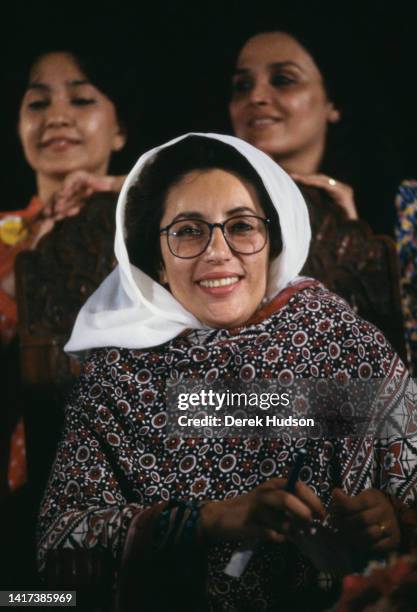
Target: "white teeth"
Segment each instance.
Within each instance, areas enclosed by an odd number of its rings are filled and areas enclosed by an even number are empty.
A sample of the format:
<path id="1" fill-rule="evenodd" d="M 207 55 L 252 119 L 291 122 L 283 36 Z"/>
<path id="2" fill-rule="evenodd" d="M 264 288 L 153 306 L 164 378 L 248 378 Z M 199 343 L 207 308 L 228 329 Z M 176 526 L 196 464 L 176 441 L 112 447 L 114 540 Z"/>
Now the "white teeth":
<path id="1" fill-rule="evenodd" d="M 252 124 L 255 126 L 259 126 L 268 125 L 276 123 L 276 120 L 272 118 L 261 118 L 253 120 Z"/>
<path id="2" fill-rule="evenodd" d="M 200 281 L 200 285 L 204 286 L 205 287 L 212 288 L 230 285 L 238 281 L 240 277 L 236 276 L 232 276 L 234 277 L 221 278 L 217 279 L 205 280 Z"/>

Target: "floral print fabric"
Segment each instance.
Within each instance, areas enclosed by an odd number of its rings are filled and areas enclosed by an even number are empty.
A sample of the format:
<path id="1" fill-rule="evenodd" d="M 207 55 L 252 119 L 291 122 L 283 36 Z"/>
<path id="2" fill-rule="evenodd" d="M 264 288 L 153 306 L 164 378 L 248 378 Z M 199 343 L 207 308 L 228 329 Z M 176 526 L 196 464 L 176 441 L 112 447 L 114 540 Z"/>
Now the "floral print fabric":
<path id="1" fill-rule="evenodd" d="M 343 300 L 316 283 L 299 290 L 296 286 L 286 300 L 270 304 L 269 316 L 237 330 L 213 330 L 209 332 L 190 332 L 152 350 L 102 349 L 91 355 L 67 408 L 65 429 L 40 513 L 39 559 L 41 567 L 48 549 L 60 547 L 107 548 L 119 559 L 123 553 L 126 534 L 133 517 L 163 502 L 174 500 L 228 499 L 249 491 L 273 476 L 286 477 L 298 448 L 307 447 L 309 459 L 300 477 L 328 505 L 333 486 L 344 486 L 348 492 L 355 493 L 375 485 L 409 503 L 415 502 L 417 467 L 416 432 L 410 436 L 399 430 L 377 450 L 367 437 L 356 441 L 291 439 L 287 434 L 271 439 L 233 437 L 220 439 L 167 437 L 164 432 L 167 416 L 164 391 L 169 380 L 181 376 L 206 378 L 208 386 L 214 372 L 232 377 L 245 376 L 250 371 L 260 379 L 287 377 L 336 377 L 340 379 L 380 377 L 401 380 L 408 374 L 379 330 L 356 316 Z M 217 610 L 237 610 L 243 601 L 250 601 L 256 610 L 265 610 L 283 601 L 284 596 L 315 585 L 317 578 L 315 571 L 291 545 L 263 545 L 258 548 L 241 579 L 228 578 L 223 571 L 236 545 L 226 542 L 209 547 L 207 587 L 210 606 Z"/>
<path id="2" fill-rule="evenodd" d="M 417 377 L 417 181 L 407 180 L 400 185 L 396 199 L 397 218 L 395 230 L 400 264 L 401 278 L 400 282 L 406 339 L 413 376 Z"/>

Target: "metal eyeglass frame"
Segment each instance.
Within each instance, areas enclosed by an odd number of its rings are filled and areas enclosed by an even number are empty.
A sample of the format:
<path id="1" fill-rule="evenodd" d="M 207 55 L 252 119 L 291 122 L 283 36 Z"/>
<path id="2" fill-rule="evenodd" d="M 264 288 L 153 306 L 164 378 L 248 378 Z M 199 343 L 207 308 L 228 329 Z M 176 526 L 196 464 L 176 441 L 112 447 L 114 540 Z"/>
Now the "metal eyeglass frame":
<path id="1" fill-rule="evenodd" d="M 172 222 L 163 228 L 160 229 L 160 235 L 164 233 L 166 234 L 168 247 L 171 253 L 176 257 L 183 259 L 191 259 L 199 256 L 205 252 L 211 241 L 214 228 L 220 228 L 225 241 L 231 251 L 243 255 L 251 255 L 259 253 L 264 249 L 269 237 L 269 229 L 270 219 L 261 217 L 256 215 L 236 215 L 238 216 L 231 217 L 222 223 L 211 223 L 199 218 L 190 218 L 178 219 Z M 240 219 L 244 218 L 255 218 L 263 222 L 266 228 L 265 242 L 261 248 L 250 253 L 243 253 L 234 248 L 229 242 L 225 230 L 225 225 L 234 219 Z M 203 249 L 197 254 L 190 256 L 181 256 L 174 253 L 170 245 L 169 236 L 175 236 L 175 233 L 169 233 L 170 228 L 177 223 L 182 221 L 196 221 L 205 224 L 209 229 L 209 234 L 207 242 Z"/>

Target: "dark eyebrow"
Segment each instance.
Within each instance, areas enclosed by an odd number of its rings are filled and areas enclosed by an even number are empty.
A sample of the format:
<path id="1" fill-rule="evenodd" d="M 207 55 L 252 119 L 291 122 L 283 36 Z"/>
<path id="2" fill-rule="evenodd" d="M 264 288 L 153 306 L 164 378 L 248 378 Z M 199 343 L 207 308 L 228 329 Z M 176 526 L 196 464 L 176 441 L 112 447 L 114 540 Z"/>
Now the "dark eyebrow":
<path id="1" fill-rule="evenodd" d="M 35 81 L 30 83 L 27 88 L 27 91 L 35 90 L 46 91 L 50 91 L 51 87 L 45 83 Z M 76 87 L 84 85 L 93 85 L 90 81 L 86 79 L 76 79 L 66 82 L 67 87 Z"/>
<path id="2" fill-rule="evenodd" d="M 76 79 L 65 83 L 69 86 L 75 86 L 88 85 L 92 85 L 92 83 L 87 79 Z"/>
<path id="3" fill-rule="evenodd" d="M 301 69 L 299 65 L 295 62 L 288 60 L 289 61 L 275 62 L 271 63 L 267 65 L 268 69 L 280 69 L 288 67 L 294 67 L 298 69 Z M 244 74 L 248 74 L 251 72 L 249 68 L 241 67 L 243 68 L 236 68 L 233 73 L 233 76 Z"/>
<path id="4" fill-rule="evenodd" d="M 171 223 L 172 223 L 180 219 L 199 219 L 204 220 L 204 215 L 199 212 L 195 211 L 189 211 L 187 212 L 183 212 L 179 213 L 172 219 Z"/>
<path id="5" fill-rule="evenodd" d="M 200 212 L 194 211 L 183 212 L 179 213 L 175 216 L 171 222 L 172 223 L 178 220 L 183 219 L 195 219 L 202 220 L 206 221 L 205 215 Z M 229 210 L 226 213 L 227 217 L 231 217 L 231 216 L 243 213 L 251 214 L 257 216 L 258 213 L 251 208 L 244 206 L 240 206 Z"/>
<path id="6" fill-rule="evenodd" d="M 294 67 L 300 69 L 300 65 L 296 62 L 295 62 L 288 60 L 287 61 L 279 62 L 274 62 L 270 64 L 268 64 L 268 68 L 272 68 L 276 69 L 288 67 Z"/>
<path id="7" fill-rule="evenodd" d="M 241 206 L 233 208 L 227 211 L 227 216 L 232 216 L 238 214 L 245 213 L 253 215 L 258 215 L 257 211 L 255 211 L 251 208 L 246 206 Z"/>
<path id="8" fill-rule="evenodd" d="M 51 88 L 50 87 L 43 83 L 37 82 L 32 82 L 31 84 L 30 82 L 27 88 L 27 91 L 36 90 L 47 91 Z"/>

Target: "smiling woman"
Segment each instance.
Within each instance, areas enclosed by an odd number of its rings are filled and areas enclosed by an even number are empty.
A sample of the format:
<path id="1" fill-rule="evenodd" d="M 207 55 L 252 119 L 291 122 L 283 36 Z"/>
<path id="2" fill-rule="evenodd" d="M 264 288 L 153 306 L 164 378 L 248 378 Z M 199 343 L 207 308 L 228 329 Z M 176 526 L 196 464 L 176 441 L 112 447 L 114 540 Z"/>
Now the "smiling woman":
<path id="1" fill-rule="evenodd" d="M 250 37 L 239 51 L 232 79 L 232 94 L 229 106 L 230 115 L 235 134 L 253 144 L 272 157 L 300 183 L 321 188 L 343 209 L 348 218 L 357 218 L 353 192 L 350 187 L 320 172 L 326 146 L 328 127 L 341 121 L 341 112 L 334 99 L 332 85 L 326 78 L 312 53 L 302 39 L 286 31 L 265 31 Z"/>
<path id="2" fill-rule="evenodd" d="M 125 136 L 118 121 L 116 108 L 111 100 L 90 79 L 74 56 L 65 52 L 54 52 L 42 56 L 32 68 L 28 85 L 21 105 L 18 129 L 26 159 L 36 173 L 39 198 L 45 203 L 49 203 L 51 198 L 62 185 L 63 181 L 68 174 L 77 170 L 83 170 L 104 176 L 107 170 L 112 152 L 120 150 L 124 146 Z"/>
<path id="3" fill-rule="evenodd" d="M 16 308 L 14 302 L 13 266 L 15 257 L 21 250 L 33 248 L 42 236 L 51 230 L 56 220 L 63 216 L 78 214 L 82 201 L 70 202 L 66 210 L 57 212 L 56 207 L 58 196 L 66 181 L 75 171 L 87 171 L 103 178 L 103 188 L 112 188 L 104 178 L 112 153 L 121 149 L 124 145 L 126 138 L 115 104 L 101 88 L 96 75 L 92 73 L 94 65 L 91 60 L 84 60 L 65 50 L 43 54 L 32 65 L 19 113 L 18 132 L 26 159 L 36 175 L 37 194 L 25 209 L 0 214 L 0 336 L 2 344 L 7 344 L 15 334 L 16 322 Z"/>
<path id="4" fill-rule="evenodd" d="M 161 151 L 155 163 L 149 165 L 129 193 L 126 213 L 128 230 L 127 244 L 133 263 L 167 287 L 178 302 L 205 324 L 215 327 L 237 326 L 247 321 L 260 305 L 266 293 L 269 261 L 281 251 L 281 234 L 276 211 L 265 188 L 258 175 L 243 157 L 238 157 L 220 143 L 213 140 L 208 151 L 196 142 L 193 148 L 185 141 L 174 148 Z M 150 214 L 155 223 L 149 224 Z"/>
<path id="5" fill-rule="evenodd" d="M 353 188 L 340 180 L 340 176 L 349 176 L 354 164 L 352 156 L 341 159 L 349 138 L 342 139 L 342 129 L 347 134 L 357 129 L 348 113 L 348 100 L 352 106 L 355 98 L 350 85 L 355 62 L 349 61 L 350 67 L 346 67 L 347 50 L 343 55 L 335 34 L 318 35 L 313 24 L 311 28 L 264 30 L 248 38 L 239 49 L 231 78 L 231 90 L 229 112 L 235 134 L 263 151 L 283 167 L 301 188 L 308 204 L 312 229 L 312 239 L 309 256 L 304 269 L 305 274 L 320 279 L 326 286 L 342 296 L 362 315 L 380 327 L 402 356 L 406 357 L 398 288 L 397 259 L 395 245 L 391 238 L 373 235 L 366 223 L 358 218 Z"/>
<path id="6" fill-rule="evenodd" d="M 14 280 L 14 264 L 17 254 L 21 251 L 34 248 L 42 236 L 51 231 L 56 221 L 63 217 L 77 214 L 89 194 L 84 192 L 83 199 L 69 200 L 64 208 L 59 208 L 59 195 L 68 180 L 77 172 L 89 172 L 100 180 L 102 189 L 111 189 L 111 183 L 105 178 L 111 155 L 123 147 L 126 137 L 116 106 L 92 58 L 84 59 L 68 51 L 53 51 L 42 55 L 35 60 L 30 69 L 19 113 L 18 132 L 26 160 L 35 173 L 37 192 L 26 208 L 9 212 L 0 213 L 0 349 L 5 352 L 16 335 L 17 321 Z M 12 385 L 9 416 L 2 415 L 14 429 L 11 439 L 11 455 L 9 467 L 0 464 L 0 492 L 15 489 L 25 480 L 23 430 L 14 408 L 16 401 L 15 385 Z"/>
<path id="7" fill-rule="evenodd" d="M 228 172 L 216 169 L 203 172 L 192 172 L 185 175 L 182 180 L 170 189 L 167 195 L 165 211 L 161 221 L 161 225 L 175 225 L 165 231 L 166 241 L 163 236 L 161 245 L 162 257 L 161 282 L 168 286 L 174 297 L 200 320 L 209 326 L 220 327 L 238 326 L 248 320 L 258 307 L 266 292 L 267 270 L 269 255 L 268 235 L 264 222 L 263 212 L 254 188 Z M 207 237 L 195 252 L 188 246 L 195 244 L 196 236 L 190 238 L 189 233 L 204 234 L 204 229 Z M 220 227 L 212 227 L 210 237 L 209 226 L 202 226 L 203 220 L 212 224 L 217 223 Z M 231 234 L 229 239 L 221 224 L 226 222 Z M 243 242 L 240 250 L 250 251 L 245 253 L 239 252 L 239 242 Z M 252 246 L 253 238 L 257 245 L 255 250 Z M 186 248 L 189 255 L 180 254 Z"/>
<path id="8" fill-rule="evenodd" d="M 327 124 L 339 122 L 340 113 L 328 96 L 321 73 L 312 57 L 295 38 L 284 32 L 266 32 L 249 39 L 240 52 L 236 66 L 232 84 L 232 99 L 230 103 L 230 113 L 236 135 L 250 142 L 274 158 L 289 172 L 310 173 L 317 169 L 324 153 Z"/>
<path id="9" fill-rule="evenodd" d="M 293 545 L 292 535 L 324 519 L 325 509 L 335 505 L 346 549 L 362 561 L 389 553 L 408 543 L 406 530 L 400 531 L 401 511 L 414 503 L 417 463 L 403 441 L 412 445 L 416 435 L 411 421 L 400 420 L 381 440 L 365 434 L 359 440 L 313 435 L 310 439 L 287 430 L 281 434 L 246 436 L 245 430 L 231 436 L 206 429 L 213 425 L 201 420 L 199 432 L 172 433 L 168 428 L 184 391 L 203 391 L 214 386 L 235 390 L 248 381 L 258 390 L 268 381 L 287 390 L 300 379 L 305 383 L 331 378 L 345 385 L 351 378 L 407 382 L 407 371 L 378 329 L 356 316 L 346 303 L 313 279 L 298 277 L 308 254 L 310 230 L 306 205 L 296 185 L 270 157 L 238 138 L 215 134 L 185 135 L 143 154 L 131 172 L 118 199 L 115 250 L 119 265 L 82 307 L 66 350 L 91 352 L 67 406 L 65 427 L 40 513 L 39 561 L 41 569 L 51 548 L 109 549 L 119 565 L 120 593 L 119 610 L 272 610 L 317 609 L 327 595 L 320 592 L 318 571 Z M 223 572 L 235 548 L 246 542 L 260 541 L 244 574 L 236 580 Z M 301 447 L 306 451 L 306 466 L 292 494 L 288 489 L 288 474 Z M 393 454 L 401 469 L 387 472 L 382 461 Z M 384 410 L 394 419 L 394 401 L 388 398 Z M 304 417 L 303 401 L 293 412 Z"/>

